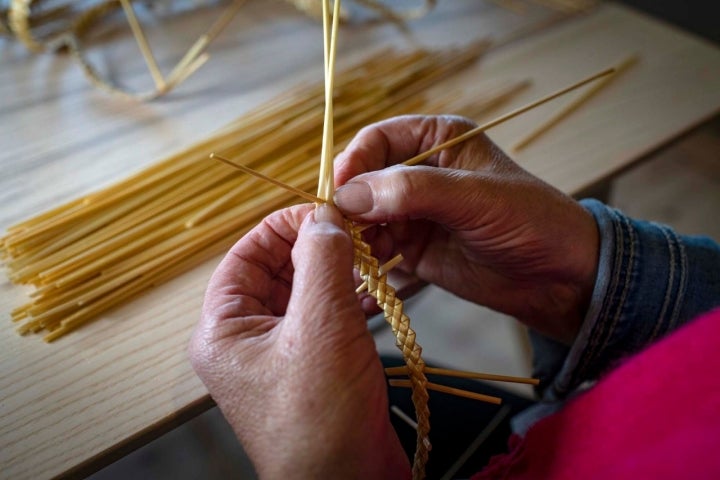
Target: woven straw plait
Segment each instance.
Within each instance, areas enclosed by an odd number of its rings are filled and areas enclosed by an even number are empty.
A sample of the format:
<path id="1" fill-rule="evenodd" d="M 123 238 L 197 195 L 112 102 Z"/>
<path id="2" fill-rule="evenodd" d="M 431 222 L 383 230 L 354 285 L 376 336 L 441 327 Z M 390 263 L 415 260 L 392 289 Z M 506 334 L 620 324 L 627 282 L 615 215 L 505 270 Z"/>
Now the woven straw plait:
<path id="1" fill-rule="evenodd" d="M 380 264 L 377 258 L 372 255 L 370 246 L 362 240 L 360 227 L 350 224 L 349 229 L 353 238 L 354 264 L 367 288 L 368 293 L 376 299 L 378 305 L 383 311 L 385 319 L 389 323 L 396 338 L 396 346 L 401 350 L 403 358 L 408 369 L 412 388 L 412 399 L 416 413 L 417 429 L 417 444 L 413 466 L 413 479 L 420 479 L 425 477 L 425 468 L 430 448 L 429 433 L 430 429 L 427 384 L 427 379 L 424 372 L 425 364 L 422 358 L 422 348 L 415 342 L 416 334 L 410 326 L 410 319 L 403 311 L 403 303 L 396 295 L 396 291 L 387 281 L 387 272 L 381 271 Z"/>

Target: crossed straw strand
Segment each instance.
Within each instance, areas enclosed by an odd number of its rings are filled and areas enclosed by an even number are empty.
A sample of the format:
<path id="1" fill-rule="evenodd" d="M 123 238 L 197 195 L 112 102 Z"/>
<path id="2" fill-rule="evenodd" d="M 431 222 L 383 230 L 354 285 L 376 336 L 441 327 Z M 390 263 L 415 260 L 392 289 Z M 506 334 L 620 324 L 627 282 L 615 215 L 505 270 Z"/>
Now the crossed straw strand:
<path id="1" fill-rule="evenodd" d="M 367 289 L 368 293 L 376 299 L 378 305 L 383 311 L 384 317 L 389 324 L 396 339 L 396 345 L 402 353 L 411 385 L 412 393 L 411 397 L 416 412 L 417 430 L 417 443 L 413 466 L 413 479 L 425 478 L 425 468 L 431 446 L 429 439 L 430 423 L 430 413 L 428 405 L 429 396 L 427 390 L 428 381 L 424 373 L 425 363 L 422 357 L 422 348 L 416 341 L 416 335 L 410 324 L 410 318 L 403 312 L 403 301 L 396 296 L 396 290 L 387 281 L 387 271 L 382 271 L 378 259 L 372 255 L 370 245 L 363 241 L 361 235 L 362 227 L 347 221 L 347 227 L 351 234 L 353 242 L 354 260 L 354 265 Z"/>

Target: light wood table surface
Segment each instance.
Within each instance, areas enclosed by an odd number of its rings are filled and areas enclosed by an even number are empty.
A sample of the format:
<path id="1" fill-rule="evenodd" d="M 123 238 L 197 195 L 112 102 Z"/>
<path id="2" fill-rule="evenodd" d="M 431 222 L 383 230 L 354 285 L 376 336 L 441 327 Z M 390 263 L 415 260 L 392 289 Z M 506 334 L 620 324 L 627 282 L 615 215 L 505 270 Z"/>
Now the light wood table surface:
<path id="1" fill-rule="evenodd" d="M 211 61 L 171 95 L 156 102 L 140 104 L 110 96 L 89 86 L 71 59 L 29 54 L 17 45 L 0 39 L 0 228 L 114 181 L 206 136 L 241 113 L 300 81 L 322 78 L 321 26 L 281 2 L 251 2 L 211 49 Z M 507 110 L 608 66 L 634 51 L 641 55 L 641 62 L 562 124 L 515 157 L 526 168 L 570 194 L 606 180 L 710 117 L 720 110 L 720 51 L 699 39 L 619 6 L 610 3 L 587 15 L 547 26 L 551 14 L 537 7 L 519 15 L 476 0 L 443 1 L 431 15 L 411 24 L 407 35 L 391 25 L 344 26 L 341 30 L 340 65 L 346 64 L 377 47 L 392 44 L 404 47 L 465 43 L 486 36 L 502 38 L 536 23 L 546 26 L 532 35 L 492 51 L 484 60 L 447 85 L 471 97 L 467 87 L 480 88 L 529 77 L 534 85 L 508 106 Z M 9 321 L 9 310 L 25 301 L 29 289 L 11 285 L 3 275 L 0 282 L 0 478 L 37 479 L 68 475 L 83 475 L 212 404 L 186 359 L 186 344 L 198 314 L 206 281 L 217 261 L 212 261 L 103 316 L 99 320 L 49 346 L 38 337 L 18 337 Z M 218 11 L 180 16 L 164 30 L 153 29 L 148 33 L 166 69 Z M 505 148 L 571 98 L 565 98 L 490 131 L 490 136 Z M 135 51 L 119 49 L 109 60 L 135 75 L 142 72 L 142 61 Z"/>

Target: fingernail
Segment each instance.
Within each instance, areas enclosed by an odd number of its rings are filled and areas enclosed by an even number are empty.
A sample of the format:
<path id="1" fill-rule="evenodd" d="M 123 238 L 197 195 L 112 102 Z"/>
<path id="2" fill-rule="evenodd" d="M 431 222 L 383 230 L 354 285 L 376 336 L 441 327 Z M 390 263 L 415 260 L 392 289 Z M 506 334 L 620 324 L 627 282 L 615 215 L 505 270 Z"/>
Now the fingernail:
<path id="1" fill-rule="evenodd" d="M 330 223 L 336 226 L 341 227 L 343 226 L 343 219 L 342 215 L 337 208 L 327 204 L 318 204 L 314 213 L 314 218 L 316 223 Z"/>
<path id="2" fill-rule="evenodd" d="M 343 211 L 348 214 L 360 214 L 368 212 L 372 209 L 374 204 L 373 199 L 373 195 L 369 185 L 365 182 L 351 182 L 338 188 L 335 193 L 334 198 L 335 204 Z"/>

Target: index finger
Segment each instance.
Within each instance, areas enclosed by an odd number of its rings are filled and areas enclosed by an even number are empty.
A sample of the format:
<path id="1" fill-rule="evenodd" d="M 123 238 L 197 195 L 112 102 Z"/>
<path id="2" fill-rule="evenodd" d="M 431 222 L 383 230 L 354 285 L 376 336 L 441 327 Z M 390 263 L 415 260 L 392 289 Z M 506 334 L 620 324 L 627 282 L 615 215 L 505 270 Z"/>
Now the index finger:
<path id="1" fill-rule="evenodd" d="M 277 211 L 267 217 L 233 246 L 217 267 L 208 285 L 204 307 L 205 312 L 216 312 L 223 310 L 223 316 L 244 316 L 260 314 L 282 315 L 288 300 L 292 279 L 291 250 L 297 238 L 297 231 L 313 205 L 303 204 Z M 226 311 L 229 307 L 233 311 Z"/>
<path id="2" fill-rule="evenodd" d="M 335 160 L 335 185 L 342 185 L 355 176 L 401 163 L 439 144 L 456 137 L 476 126 L 473 122 L 462 117 L 452 116 L 407 115 L 392 118 L 368 126 L 359 131 L 347 147 Z M 462 168 L 458 158 L 461 151 L 470 149 L 469 142 L 431 156 L 425 161 L 425 165 Z M 479 140 L 483 145 L 488 142 L 483 136 Z"/>

